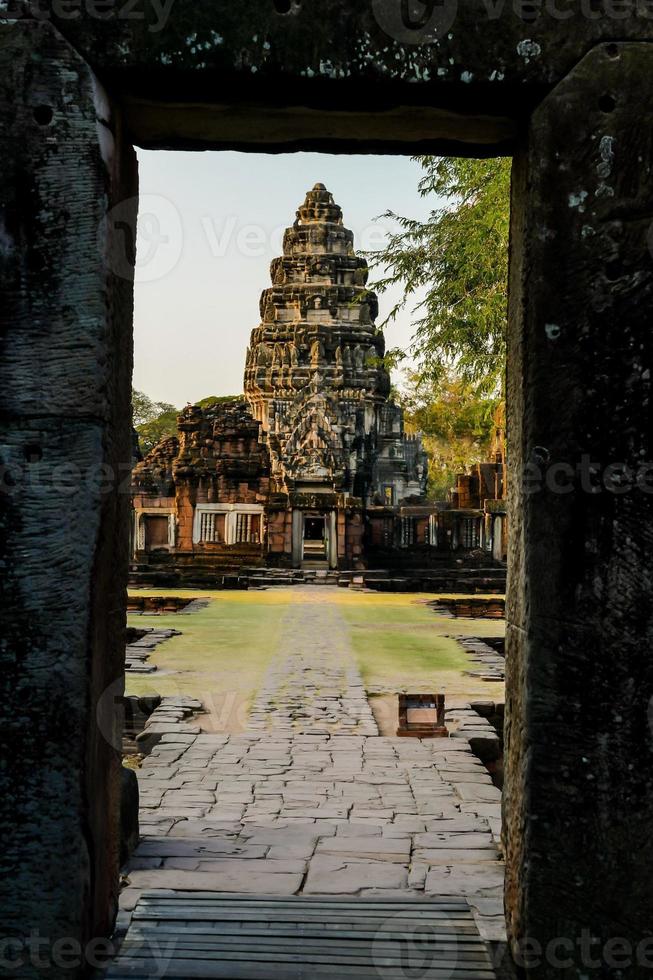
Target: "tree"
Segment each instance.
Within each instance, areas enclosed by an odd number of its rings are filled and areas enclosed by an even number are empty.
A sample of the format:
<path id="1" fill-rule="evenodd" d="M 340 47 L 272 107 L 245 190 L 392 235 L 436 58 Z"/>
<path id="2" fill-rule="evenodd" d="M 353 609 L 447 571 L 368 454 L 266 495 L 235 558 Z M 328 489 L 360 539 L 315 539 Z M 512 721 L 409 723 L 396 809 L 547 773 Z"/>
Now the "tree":
<path id="1" fill-rule="evenodd" d="M 434 382 L 418 372 L 407 372 L 406 386 L 398 399 L 403 406 L 407 429 L 421 431 L 425 448 L 429 456 L 429 479 L 428 494 L 433 499 L 445 499 L 449 490 L 455 484 L 455 476 L 474 464 L 488 459 L 492 445 L 495 413 L 500 400 L 497 396 L 479 394 L 474 385 L 449 371 Z"/>
<path id="2" fill-rule="evenodd" d="M 132 414 L 134 427 L 138 428 L 139 426 L 151 421 L 166 412 L 177 411 L 174 405 L 164 402 L 155 402 L 146 394 L 137 390 L 132 388 Z"/>
<path id="3" fill-rule="evenodd" d="M 456 374 L 480 396 L 502 392 L 505 364 L 505 340 L 509 214 L 510 161 L 503 159 L 481 160 L 416 157 L 425 172 L 418 186 L 421 197 L 437 196 L 445 202 L 432 210 L 426 223 L 388 212 L 383 215 L 400 225 L 383 249 L 369 254 L 371 268 L 382 272 L 372 287 L 381 292 L 399 283 L 405 296 L 392 308 L 385 322 L 392 320 L 425 289 L 426 293 L 414 310 L 415 333 L 411 350 L 417 361 L 419 375 L 433 382 Z M 406 352 L 396 350 L 389 352 L 390 363 L 400 361 Z"/>
<path id="4" fill-rule="evenodd" d="M 245 397 L 242 395 L 228 395 L 226 396 L 208 396 L 204 398 L 197 403 L 201 408 L 206 409 L 211 408 L 217 405 L 241 400 Z"/>
<path id="5" fill-rule="evenodd" d="M 180 410 L 170 403 L 153 401 L 147 394 L 132 389 L 132 402 L 133 424 L 138 434 L 140 450 L 144 456 L 161 441 L 177 434 L 177 421 Z M 230 396 L 208 396 L 196 403 L 200 408 L 207 409 L 219 404 L 237 400 L 243 396 Z"/>
<path id="6" fill-rule="evenodd" d="M 147 394 L 132 389 L 132 402 L 133 424 L 138 434 L 141 452 L 145 455 L 164 438 L 175 435 L 177 431 L 177 423 L 178 409 L 170 403 L 153 401 Z"/>

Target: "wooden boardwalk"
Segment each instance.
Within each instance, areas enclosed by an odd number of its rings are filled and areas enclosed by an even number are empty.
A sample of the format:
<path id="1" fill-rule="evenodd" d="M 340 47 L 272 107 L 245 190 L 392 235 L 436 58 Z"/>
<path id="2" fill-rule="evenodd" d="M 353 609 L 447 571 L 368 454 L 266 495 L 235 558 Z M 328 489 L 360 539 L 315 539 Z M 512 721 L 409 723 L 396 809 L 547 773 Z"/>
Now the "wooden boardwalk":
<path id="1" fill-rule="evenodd" d="M 425 980 L 495 980 L 486 944 L 480 937 L 470 908 L 464 899 L 447 898 L 437 899 L 267 898 L 238 896 L 215 892 L 189 892 L 157 890 L 141 894 L 120 952 L 106 974 L 106 980 L 155 980 L 311 980 L 315 978 L 373 980 L 404 980 L 413 976 Z"/>

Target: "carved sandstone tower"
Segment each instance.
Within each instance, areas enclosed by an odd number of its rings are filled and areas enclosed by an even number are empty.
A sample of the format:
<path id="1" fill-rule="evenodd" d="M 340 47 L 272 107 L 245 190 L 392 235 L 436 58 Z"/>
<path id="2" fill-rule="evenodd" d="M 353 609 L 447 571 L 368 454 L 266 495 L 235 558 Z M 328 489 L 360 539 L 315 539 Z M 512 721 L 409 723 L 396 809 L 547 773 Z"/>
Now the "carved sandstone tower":
<path id="1" fill-rule="evenodd" d="M 163 441 L 135 468 L 133 476 L 134 552 L 146 571 L 150 562 L 166 563 L 198 582 L 203 575 L 234 571 L 246 563 L 319 568 L 355 568 L 366 560 L 366 549 L 432 543 L 425 535 L 431 512 L 423 511 L 426 461 L 419 437 L 404 435 L 402 410 L 389 401 L 389 377 L 382 363 L 384 340 L 376 326 L 377 296 L 364 290 L 368 273 L 366 261 L 354 253 L 353 234 L 343 226 L 342 212 L 321 183 L 308 193 L 293 226 L 285 232 L 283 256 L 271 263 L 273 285 L 261 294 L 261 325 L 253 330 L 245 368 L 245 399 L 225 399 L 209 407 L 189 406 L 179 416 L 177 437 Z"/>
<path id="2" fill-rule="evenodd" d="M 324 185 L 318 183 L 306 196 L 292 227 L 286 230 L 282 256 L 271 263 L 272 286 L 262 293 L 260 305 L 262 323 L 252 333 L 245 368 L 245 394 L 255 417 L 260 420 L 270 453 L 272 491 L 287 496 L 292 513 L 292 548 L 294 564 L 313 556 L 335 566 L 339 556 L 355 560 L 361 553 L 363 507 L 384 501 L 395 504 L 406 497 L 423 493 L 425 467 L 420 445 L 404 436 L 401 411 L 387 401 L 391 383 L 383 364 L 384 338 L 375 325 L 378 306 L 376 296 L 364 290 L 368 275 L 367 262 L 354 252 L 353 233 L 343 226 L 342 211 Z"/>
<path id="3" fill-rule="evenodd" d="M 360 298 L 368 274 L 366 261 L 354 253 L 353 233 L 343 226 L 342 211 L 322 184 L 316 184 L 298 210 L 296 222 L 284 235 L 284 255 L 271 263 L 272 287 L 263 292 L 260 303 L 262 324 L 252 332 L 245 370 L 245 392 L 254 413 L 267 432 L 272 459 L 272 474 L 279 490 L 293 490 L 305 484 L 364 495 L 365 436 L 373 426 L 376 408 L 384 403 L 389 391 L 389 377 L 379 361 L 384 352 L 384 338 L 374 325 L 378 303 L 373 293 Z"/>

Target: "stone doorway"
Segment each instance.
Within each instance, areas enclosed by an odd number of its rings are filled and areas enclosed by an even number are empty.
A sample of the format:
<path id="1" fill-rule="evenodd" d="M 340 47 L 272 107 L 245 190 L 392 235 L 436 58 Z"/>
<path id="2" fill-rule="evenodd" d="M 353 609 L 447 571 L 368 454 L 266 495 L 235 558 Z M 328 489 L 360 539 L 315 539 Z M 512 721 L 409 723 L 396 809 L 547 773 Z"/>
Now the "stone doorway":
<path id="1" fill-rule="evenodd" d="M 329 543 L 327 521 L 324 515 L 304 514 L 303 522 L 302 562 L 327 562 L 329 555 Z"/>
<path id="2" fill-rule="evenodd" d="M 7 703 L 7 733 L 17 728 L 18 754 L 4 776 L 3 797 L 17 801 L 4 852 L 15 894 L 7 927 L 19 934 L 37 922 L 41 935 L 87 938 L 110 930 L 117 886 L 117 759 L 110 740 L 118 709 L 103 694 L 122 678 L 129 511 L 118 481 L 130 456 L 129 406 L 133 247 L 137 181 L 130 141 L 149 147 L 279 146 L 490 155 L 515 152 L 509 329 L 509 441 L 513 484 L 506 727 L 506 905 L 513 948 L 525 937 L 545 949 L 554 937 L 589 934 L 637 942 L 649 933 L 650 877 L 643 873 L 651 849 L 648 728 L 653 667 L 641 654 L 653 621 L 649 576 L 642 573 L 651 551 L 651 495 L 632 485 L 628 494 L 586 493 L 578 480 L 563 493 L 544 479 L 538 493 L 523 493 L 522 466 L 577 468 L 584 458 L 601 461 L 602 472 L 618 458 L 634 473 L 652 451 L 646 410 L 651 373 L 650 167 L 634 148 L 647 130 L 651 101 L 650 27 L 645 19 L 587 18 L 581 10 L 562 21 L 552 10 L 530 23 L 508 7 L 490 23 L 479 4 L 458 5 L 456 24 L 434 45 L 400 25 L 392 4 L 251 5 L 243 22 L 233 4 L 175 5 L 168 24 L 91 16 L 35 19 L 12 13 L 2 26 L 3 85 L 7 119 L 4 192 L 12 243 L 4 268 L 12 329 L 7 332 L 2 391 L 4 403 L 3 463 L 21 476 L 5 482 L 6 680 L 19 711 Z M 114 483 L 101 494 L 94 481 L 79 479 L 70 523 L 57 498 L 43 506 L 42 484 L 23 480 L 25 451 L 36 447 L 50 469 L 63 463 L 84 475 L 110 466 Z M 23 773 L 41 773 L 46 742 L 49 770 L 57 775 L 46 808 L 41 784 Z M 233 106 L 208 102 L 217 92 L 235 93 Z M 38 826 L 38 836 L 25 848 L 24 826 Z M 609 708 L 627 704 L 628 719 Z M 605 869 L 617 869 L 605 890 Z M 201 33 L 205 42 L 179 45 Z M 596 726 L 596 706 L 607 724 Z"/>
<path id="3" fill-rule="evenodd" d="M 168 544 L 168 527 L 169 521 L 167 516 L 145 515 L 143 519 L 144 525 L 145 549 L 147 551 L 159 548 L 167 548 Z"/>

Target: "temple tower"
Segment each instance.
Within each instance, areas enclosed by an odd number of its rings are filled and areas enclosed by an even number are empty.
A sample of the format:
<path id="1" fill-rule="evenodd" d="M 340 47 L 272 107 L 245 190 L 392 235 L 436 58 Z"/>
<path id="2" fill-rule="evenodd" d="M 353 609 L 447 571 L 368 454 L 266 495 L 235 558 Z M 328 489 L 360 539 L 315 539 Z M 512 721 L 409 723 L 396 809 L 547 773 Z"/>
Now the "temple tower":
<path id="1" fill-rule="evenodd" d="M 261 324 L 253 330 L 245 367 L 245 398 L 217 399 L 214 404 L 189 406 L 179 415 L 177 436 L 160 442 L 134 470 L 132 483 L 134 515 L 133 551 L 147 575 L 150 564 L 173 564 L 184 574 L 230 574 L 248 562 L 282 567 L 357 568 L 365 563 L 369 549 L 432 543 L 426 527 L 431 516 L 423 508 L 427 466 L 419 435 L 405 435 L 401 408 L 389 401 L 390 379 L 383 364 L 384 338 L 375 325 L 377 298 L 367 288 L 368 264 L 354 252 L 353 233 L 343 226 L 342 212 L 322 183 L 314 186 L 297 212 L 295 224 L 285 232 L 283 254 L 271 263 L 272 286 L 261 294 Z"/>
<path id="2" fill-rule="evenodd" d="M 363 497 L 370 472 L 365 438 L 375 426 L 376 408 L 386 401 L 391 383 L 382 363 L 385 339 L 375 325 L 378 306 L 376 296 L 364 290 L 368 275 L 367 262 L 354 253 L 353 233 L 343 226 L 342 212 L 322 183 L 318 183 L 306 196 L 293 226 L 285 231 L 283 254 L 271 264 L 272 286 L 262 293 L 260 305 L 262 324 L 252 332 L 245 373 L 245 393 L 254 414 L 262 423 L 270 446 L 273 478 L 278 490 L 290 491 L 305 486 L 326 488 Z"/>
<path id="3" fill-rule="evenodd" d="M 401 410 L 388 401 L 391 380 L 383 364 L 384 337 L 375 324 L 378 309 L 377 296 L 366 289 L 368 263 L 354 252 L 353 233 L 344 226 L 342 212 L 325 186 L 319 182 L 308 192 L 292 227 L 285 231 L 282 256 L 271 262 L 272 286 L 262 293 L 260 304 L 262 322 L 252 333 L 246 360 L 244 391 L 255 418 L 260 421 L 270 454 L 272 492 L 286 497 L 292 516 L 292 552 L 294 565 L 307 560 L 327 560 L 334 568 L 339 560 L 355 560 L 361 555 L 365 507 L 383 503 L 396 504 L 408 496 L 422 494 L 427 472 L 420 445 L 404 436 Z"/>

